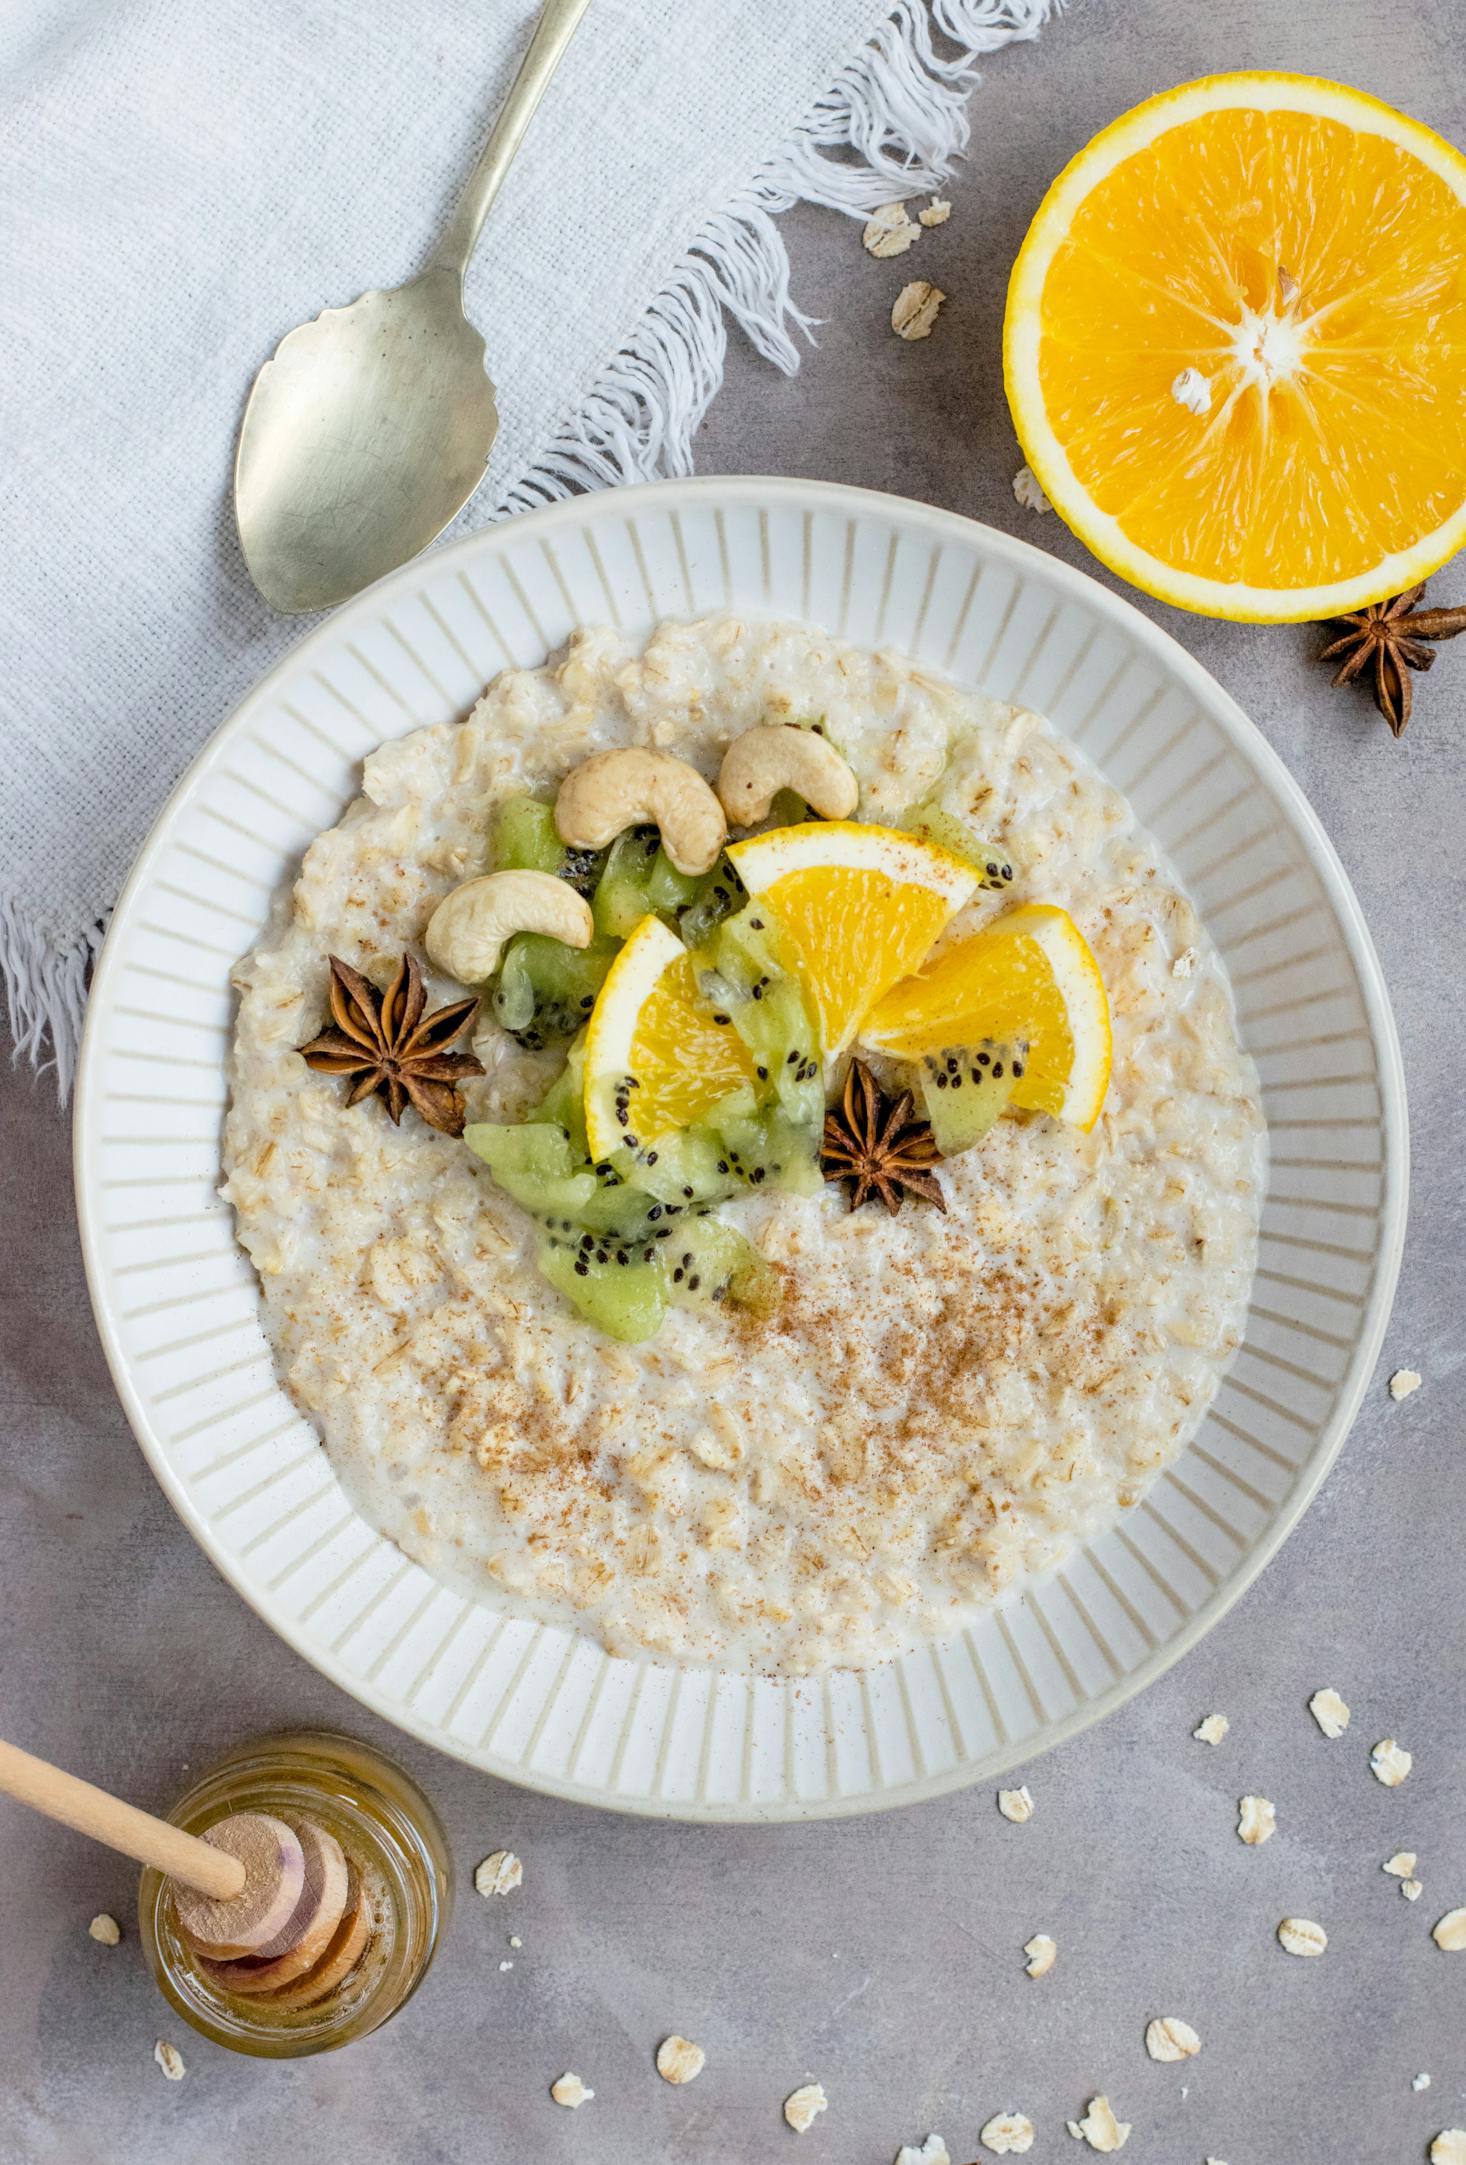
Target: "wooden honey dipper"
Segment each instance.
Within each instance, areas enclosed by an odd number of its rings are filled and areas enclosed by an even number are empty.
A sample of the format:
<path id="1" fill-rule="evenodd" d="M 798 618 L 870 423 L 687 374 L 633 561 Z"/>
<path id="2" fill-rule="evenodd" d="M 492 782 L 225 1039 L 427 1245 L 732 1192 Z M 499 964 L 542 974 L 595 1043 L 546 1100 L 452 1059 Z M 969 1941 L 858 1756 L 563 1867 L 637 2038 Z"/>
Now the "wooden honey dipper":
<path id="1" fill-rule="evenodd" d="M 330 1831 L 299 1815 L 248 1811 L 230 1815 L 197 1837 L 0 1740 L 0 1791 L 165 1875 L 172 1881 L 177 1923 L 208 1977 L 222 1990 L 243 1997 L 267 1996 L 277 2006 L 303 2006 L 323 1997 L 347 1976 L 371 1938 L 372 1916 L 358 1874 Z"/>

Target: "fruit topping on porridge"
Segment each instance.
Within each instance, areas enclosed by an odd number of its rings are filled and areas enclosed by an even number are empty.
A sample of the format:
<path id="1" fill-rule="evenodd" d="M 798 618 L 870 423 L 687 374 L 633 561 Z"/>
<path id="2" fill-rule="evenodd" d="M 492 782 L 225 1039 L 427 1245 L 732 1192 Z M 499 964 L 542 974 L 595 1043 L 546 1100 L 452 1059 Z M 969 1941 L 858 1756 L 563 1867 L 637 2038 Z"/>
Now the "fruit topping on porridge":
<path id="1" fill-rule="evenodd" d="M 670 1302 L 771 1309 L 781 1283 L 717 1206 L 750 1188 L 812 1195 L 824 1179 L 847 1179 L 853 1208 L 877 1196 L 893 1212 L 905 1196 L 947 1208 L 935 1167 L 979 1143 L 1003 1112 L 1042 1112 L 1092 1128 L 1109 1082 L 1110 1021 L 1100 969 L 1072 918 L 1051 903 L 1011 906 L 975 928 L 968 905 L 1012 884 L 1012 863 L 948 810 L 920 805 L 894 827 L 855 821 L 857 779 L 819 725 L 757 724 L 728 743 L 714 790 L 689 762 L 638 747 L 597 752 L 566 775 L 553 801 L 511 796 L 495 819 L 492 869 L 460 884 L 437 905 L 424 931 L 427 955 L 443 972 L 482 989 L 499 1024 L 528 1051 L 563 1044 L 563 1072 L 521 1122 L 465 1124 L 456 1078 L 483 1070 L 473 1057 L 444 1051 L 476 1008 L 470 999 L 425 1016 L 420 969 L 408 955 L 386 996 L 333 956 L 330 1028 L 300 1050 L 313 1067 L 354 1077 L 349 1103 L 381 1091 L 394 1121 L 409 1101 L 431 1125 L 464 1140 L 541 1230 L 539 1267 L 550 1284 L 608 1336 L 635 1343 L 657 1332 Z M 889 1095 L 865 1058 L 849 1061 L 852 1041 L 896 1079 Z M 729 824 L 763 828 L 728 844 Z"/>

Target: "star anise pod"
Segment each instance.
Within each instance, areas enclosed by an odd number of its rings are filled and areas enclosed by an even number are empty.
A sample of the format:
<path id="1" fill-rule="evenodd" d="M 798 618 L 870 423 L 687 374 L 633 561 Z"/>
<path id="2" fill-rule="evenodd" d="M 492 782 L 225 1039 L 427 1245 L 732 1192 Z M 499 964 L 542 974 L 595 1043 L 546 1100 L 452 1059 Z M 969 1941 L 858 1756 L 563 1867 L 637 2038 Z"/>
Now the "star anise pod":
<path id="1" fill-rule="evenodd" d="M 918 1194 L 945 1212 L 945 1201 L 932 1167 L 942 1161 L 928 1122 L 912 1117 L 914 1099 L 909 1091 L 893 1099 L 885 1096 L 864 1062 L 853 1061 L 839 1108 L 826 1114 L 820 1162 L 827 1180 L 852 1181 L 851 1209 L 878 1195 L 894 1216 L 907 1192 Z"/>
<path id="2" fill-rule="evenodd" d="M 1396 738 L 1402 734 L 1410 717 L 1412 703 L 1411 670 L 1427 670 L 1435 660 L 1432 643 L 1466 632 L 1466 608 L 1418 609 L 1426 590 L 1423 582 L 1389 599 L 1333 621 L 1343 633 L 1322 651 L 1321 661 L 1344 657 L 1331 682 L 1338 686 L 1357 677 L 1371 666 L 1373 700 Z"/>
<path id="3" fill-rule="evenodd" d="M 394 1125 L 409 1102 L 428 1125 L 450 1136 L 462 1133 L 466 1111 L 455 1081 L 485 1072 L 476 1057 L 443 1049 L 464 1029 L 480 1003 L 473 997 L 425 1013 L 426 997 L 420 966 L 411 954 L 404 954 L 390 985 L 381 993 L 364 975 L 334 955 L 330 957 L 330 1010 L 333 1024 L 297 1050 L 314 1070 L 356 1078 L 346 1102 L 352 1106 L 374 1094 L 382 1094 Z"/>

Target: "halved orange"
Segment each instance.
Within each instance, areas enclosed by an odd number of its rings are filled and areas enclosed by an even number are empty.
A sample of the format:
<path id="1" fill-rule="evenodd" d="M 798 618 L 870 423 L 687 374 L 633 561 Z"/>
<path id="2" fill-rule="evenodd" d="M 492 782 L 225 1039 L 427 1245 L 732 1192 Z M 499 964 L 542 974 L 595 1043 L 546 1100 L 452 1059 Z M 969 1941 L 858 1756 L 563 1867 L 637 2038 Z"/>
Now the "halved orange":
<path id="1" fill-rule="evenodd" d="M 727 853 L 750 895 L 766 903 L 778 926 L 782 953 L 809 989 L 815 1005 L 825 1058 L 830 1061 L 848 1044 L 862 1018 L 891 985 L 917 967 L 946 926 L 977 889 L 979 873 L 943 848 L 905 832 L 857 822 L 820 821 L 766 832 L 731 845 Z"/>
<path id="2" fill-rule="evenodd" d="M 1357 89 L 1305 76 L 1248 72 L 1191 82 L 1134 108 L 1095 137 L 1058 176 L 1035 216 L 1010 278 L 1004 341 L 1007 393 L 1024 454 L 1055 508 L 1101 560 L 1143 589 L 1189 610 L 1247 620 L 1285 620 L 1334 615 L 1411 586 L 1466 543 L 1466 157 L 1422 125 Z"/>
<path id="3" fill-rule="evenodd" d="M 1057 906 L 1030 903 L 1007 910 L 980 931 L 946 949 L 932 964 L 890 990 L 859 1031 L 862 1042 L 896 1058 L 914 1060 L 955 1047 L 974 1047 L 986 1041 L 1021 1042 L 1026 1049 L 1010 1101 L 1014 1106 L 1046 1112 L 1088 1130 L 1099 1117 L 1109 1080 L 1112 1051 L 1109 1003 L 1096 959 L 1070 915 Z"/>

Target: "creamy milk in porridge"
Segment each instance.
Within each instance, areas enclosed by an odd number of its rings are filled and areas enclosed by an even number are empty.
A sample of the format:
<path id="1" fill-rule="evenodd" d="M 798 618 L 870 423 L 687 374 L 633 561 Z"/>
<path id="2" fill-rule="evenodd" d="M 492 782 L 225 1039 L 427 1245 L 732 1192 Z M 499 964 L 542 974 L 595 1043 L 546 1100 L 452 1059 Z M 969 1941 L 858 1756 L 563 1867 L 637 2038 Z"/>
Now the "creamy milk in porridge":
<path id="1" fill-rule="evenodd" d="M 855 649 L 799 626 L 725 618 L 662 625 L 641 650 L 604 630 L 577 635 L 560 662 L 498 678 L 465 724 L 420 729 L 366 760 L 362 796 L 313 844 L 268 936 L 241 968 L 224 1186 L 263 1289 L 265 1322 L 282 1375 L 366 1517 L 432 1572 L 543 1617 L 578 1622 L 612 1649 L 790 1672 L 870 1662 L 949 1630 L 1126 1509 L 1193 1435 L 1240 1335 L 1255 1251 L 1265 1145 L 1255 1075 L 1239 1045 L 1223 968 L 1191 905 L 1124 800 L 1037 716 L 964 692 L 893 653 Z M 536 1271 L 536 1231 L 466 1147 L 412 1117 L 393 1128 L 379 1098 L 347 1111 L 340 1082 L 309 1070 L 293 1049 L 320 1028 L 332 951 L 381 980 L 453 884 L 484 868 L 491 810 L 515 790 L 547 795 L 589 751 L 630 742 L 663 748 L 713 774 L 730 737 L 760 722 L 820 715 L 862 782 L 859 818 L 878 821 L 931 797 L 1011 854 L 1017 876 L 1008 896 L 978 895 L 964 925 L 1024 898 L 1063 904 L 1098 956 L 1114 1016 L 1114 1068 L 1103 1117 L 1088 1135 L 1045 1118 L 1000 1119 L 979 1146 L 942 1167 L 948 1209 L 851 1210 L 840 1188 L 805 1197 L 747 1193 L 722 1209 L 780 1270 L 786 1292 L 771 1318 L 678 1307 L 646 1344 L 616 1344 L 574 1314 Z M 484 1019 L 473 1042 L 487 1074 L 465 1086 L 471 1120 L 512 1120 L 544 1093 L 561 1058 L 528 1053 Z M 429 973 L 431 1001 L 463 995 Z"/>

